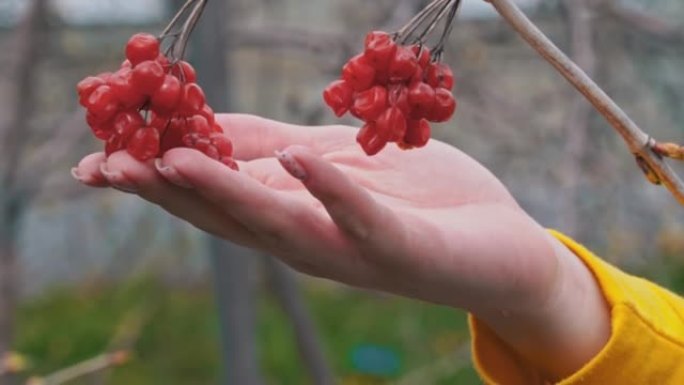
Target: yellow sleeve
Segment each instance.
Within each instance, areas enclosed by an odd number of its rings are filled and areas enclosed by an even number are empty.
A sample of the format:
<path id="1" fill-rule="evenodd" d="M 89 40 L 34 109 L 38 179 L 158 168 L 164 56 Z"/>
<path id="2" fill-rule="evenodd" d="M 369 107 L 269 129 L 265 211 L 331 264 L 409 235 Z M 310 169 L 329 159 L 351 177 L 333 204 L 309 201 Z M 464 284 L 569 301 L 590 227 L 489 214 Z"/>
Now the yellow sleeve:
<path id="1" fill-rule="evenodd" d="M 646 280 L 626 274 L 595 256 L 588 250 L 562 234 L 552 231 L 553 235 L 569 248 L 585 263 L 595 276 L 611 308 L 612 324 L 612 333 L 608 342 L 601 352 L 575 374 L 557 384 L 560 385 L 607 385 L 611 384 L 630 385 L 677 385 L 684 384 L 684 299 Z M 470 322 L 473 339 L 473 354 L 476 367 L 485 382 L 492 385 L 528 385 L 544 383 L 537 374 L 483 323 L 471 316 Z"/>

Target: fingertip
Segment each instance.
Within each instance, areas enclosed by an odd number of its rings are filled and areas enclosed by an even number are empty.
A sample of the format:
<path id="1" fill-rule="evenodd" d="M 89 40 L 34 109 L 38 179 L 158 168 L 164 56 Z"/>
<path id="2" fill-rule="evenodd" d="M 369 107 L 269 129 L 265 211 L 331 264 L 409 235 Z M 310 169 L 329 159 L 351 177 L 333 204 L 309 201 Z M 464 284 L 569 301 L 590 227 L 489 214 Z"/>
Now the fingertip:
<path id="1" fill-rule="evenodd" d="M 107 187 L 110 185 L 102 174 L 100 170 L 100 165 L 106 161 L 106 157 L 104 153 L 93 153 L 83 158 L 78 165 L 70 170 L 72 177 L 81 183 L 91 187 Z"/>

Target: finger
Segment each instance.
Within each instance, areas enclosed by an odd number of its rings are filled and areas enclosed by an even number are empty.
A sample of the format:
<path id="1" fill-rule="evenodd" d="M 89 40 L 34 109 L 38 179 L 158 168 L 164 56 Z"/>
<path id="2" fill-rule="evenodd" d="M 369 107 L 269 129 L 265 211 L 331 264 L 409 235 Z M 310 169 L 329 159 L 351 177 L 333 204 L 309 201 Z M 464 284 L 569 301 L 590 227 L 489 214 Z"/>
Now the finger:
<path id="1" fill-rule="evenodd" d="M 345 145 L 352 145 L 354 141 L 355 130 L 349 127 L 341 126 L 329 126 L 313 127 L 293 125 L 250 115 L 236 114 L 220 114 L 216 117 L 218 123 L 223 127 L 228 137 L 235 143 L 235 158 L 239 160 L 249 160 L 272 157 L 275 151 L 295 144 L 306 145 L 319 154 L 328 151 L 331 147 Z"/>
<path id="2" fill-rule="evenodd" d="M 321 277 L 334 278 L 339 266 L 347 262 L 334 257 L 349 249 L 349 245 L 337 228 L 325 213 L 284 192 L 277 191 L 265 186 L 245 173 L 235 171 L 194 151 L 183 149 L 169 151 L 164 157 L 161 172 L 163 176 L 174 183 L 185 186 L 191 186 L 203 197 L 231 216 L 255 234 L 258 241 L 270 252 L 300 271 Z"/>
<path id="3" fill-rule="evenodd" d="M 354 182 L 350 178 L 331 163 L 316 155 L 308 149 L 300 146 L 293 146 L 280 153 L 278 157 L 284 168 L 294 177 L 301 180 L 305 186 L 316 198 L 320 200 L 333 220 L 345 234 L 367 246 L 383 249 L 386 245 L 387 234 L 397 235 L 399 230 L 399 222 L 392 211 L 377 202 L 370 193 Z"/>
<path id="4" fill-rule="evenodd" d="M 74 178 L 84 184 L 93 187 L 109 187 L 109 183 L 100 171 L 100 165 L 107 160 L 104 153 L 93 153 L 83 158 L 76 167 L 72 168 L 71 173 Z"/>
<path id="5" fill-rule="evenodd" d="M 309 196 L 311 195 L 306 191 L 298 180 L 292 178 L 288 172 L 284 169 L 275 157 L 258 159 L 247 162 L 238 162 L 240 171 L 247 174 L 264 185 L 273 189 L 283 191 L 295 191 L 299 190 Z"/>
<path id="6" fill-rule="evenodd" d="M 111 185 L 123 191 L 137 194 L 147 201 L 157 204 L 172 214 L 185 220 L 205 231 L 228 239 L 235 242 L 252 247 L 256 244 L 254 236 L 244 227 L 230 217 L 222 214 L 214 205 L 198 197 L 197 193 L 174 185 L 165 180 L 155 169 L 153 161 L 139 162 L 123 151 L 111 155 L 102 166 L 102 172 Z"/>

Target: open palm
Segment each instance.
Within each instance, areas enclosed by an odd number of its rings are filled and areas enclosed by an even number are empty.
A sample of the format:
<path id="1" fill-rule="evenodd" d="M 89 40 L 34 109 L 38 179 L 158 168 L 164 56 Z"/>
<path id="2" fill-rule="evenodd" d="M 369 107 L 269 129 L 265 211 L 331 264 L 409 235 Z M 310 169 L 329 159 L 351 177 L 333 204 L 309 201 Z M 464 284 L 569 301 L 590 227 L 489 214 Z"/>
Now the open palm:
<path id="1" fill-rule="evenodd" d="M 229 240 L 274 254 L 300 271 L 358 286 L 383 290 L 420 299 L 471 309 L 483 306 L 501 308 L 513 301 L 521 302 L 533 294 L 550 288 L 557 265 L 548 235 L 522 211 L 501 183 L 481 165 L 455 148 L 434 140 L 424 149 L 403 152 L 392 145 L 375 157 L 367 157 L 355 142 L 356 129 L 342 126 L 299 127 L 245 115 L 221 115 L 219 120 L 235 143 L 241 171 L 235 172 L 193 150 L 179 149 L 171 151 L 155 164 L 138 162 L 122 152 L 105 159 L 102 154 L 93 154 L 82 161 L 75 173 L 84 183 L 96 186 L 114 186 L 135 193 L 202 229 Z"/>

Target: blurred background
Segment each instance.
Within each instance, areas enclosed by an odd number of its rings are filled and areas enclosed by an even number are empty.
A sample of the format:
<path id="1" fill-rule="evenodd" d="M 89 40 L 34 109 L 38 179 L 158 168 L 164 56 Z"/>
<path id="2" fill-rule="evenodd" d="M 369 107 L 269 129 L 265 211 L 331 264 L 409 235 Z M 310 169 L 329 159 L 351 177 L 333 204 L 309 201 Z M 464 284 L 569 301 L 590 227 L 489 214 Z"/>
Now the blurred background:
<path id="1" fill-rule="evenodd" d="M 73 86 L 83 77 L 119 67 L 127 39 L 137 31 L 159 33 L 183 0 L 0 0 L 0 341 L 0 384 L 241 384 L 479 384 L 469 358 L 466 315 L 458 311 L 351 288 L 298 275 L 264 255 L 217 241 L 139 199 L 113 191 L 86 189 L 71 179 L 68 171 L 84 155 L 102 148 L 86 128 Z M 541 224 L 564 231 L 628 271 L 648 277 L 680 293 L 684 291 L 684 211 L 665 190 L 648 184 L 616 133 L 481 0 L 465 0 L 445 58 L 459 77 L 456 94 L 461 105 L 454 121 L 436 128 L 435 137 L 458 146 L 492 170 Z M 360 49 L 365 32 L 371 29 L 397 30 L 427 2 L 415 0 L 213 0 L 190 46 L 191 61 L 196 65 L 212 106 L 219 110 L 253 113 L 294 123 L 325 124 L 337 121 L 322 103 L 321 90 L 338 75 L 343 62 Z M 684 143 L 684 4 L 679 0 L 518 0 L 520 5 L 561 48 L 573 57 L 648 132 L 660 140 Z"/>

